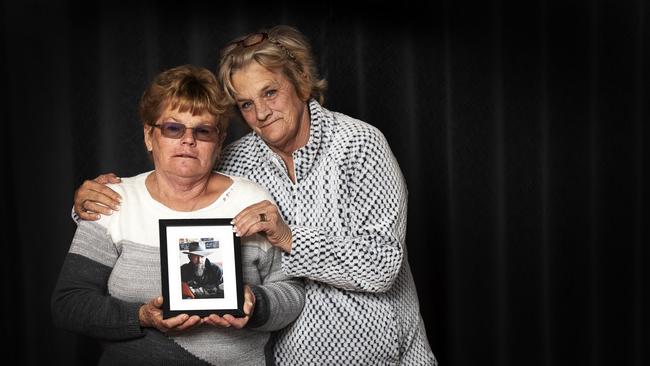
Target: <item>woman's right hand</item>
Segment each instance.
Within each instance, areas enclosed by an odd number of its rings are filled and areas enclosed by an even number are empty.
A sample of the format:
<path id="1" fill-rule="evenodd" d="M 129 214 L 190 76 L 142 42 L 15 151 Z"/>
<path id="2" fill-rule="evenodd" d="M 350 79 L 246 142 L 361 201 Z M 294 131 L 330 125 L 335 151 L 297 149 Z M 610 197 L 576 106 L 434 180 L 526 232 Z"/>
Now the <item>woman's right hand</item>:
<path id="1" fill-rule="evenodd" d="M 121 183 L 121 179 L 112 173 L 99 175 L 95 180 L 86 180 L 76 191 L 74 197 L 74 211 L 81 219 L 93 221 L 100 218 L 99 214 L 110 215 L 114 211 L 119 210 L 121 196 L 105 185 L 109 183 Z"/>
<path id="2" fill-rule="evenodd" d="M 190 316 L 186 314 L 182 314 L 163 320 L 162 313 L 163 296 L 158 296 L 140 307 L 139 312 L 139 319 L 141 327 L 152 327 L 157 329 L 163 333 L 178 333 L 189 329 L 202 323 L 202 319 L 196 315 Z"/>

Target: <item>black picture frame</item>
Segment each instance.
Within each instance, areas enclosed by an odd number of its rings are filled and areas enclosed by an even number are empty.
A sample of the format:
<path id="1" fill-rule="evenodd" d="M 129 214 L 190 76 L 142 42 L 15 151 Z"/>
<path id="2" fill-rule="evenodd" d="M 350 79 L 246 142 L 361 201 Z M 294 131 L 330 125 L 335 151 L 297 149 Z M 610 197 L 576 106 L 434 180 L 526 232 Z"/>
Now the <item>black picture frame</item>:
<path id="1" fill-rule="evenodd" d="M 212 314 L 223 315 L 230 314 L 236 317 L 245 317 L 243 309 L 244 298 L 242 276 L 240 238 L 235 235 L 230 224 L 231 219 L 221 218 L 217 219 L 204 218 L 200 219 L 159 219 L 160 243 L 161 280 L 163 298 L 163 319 L 182 314 L 205 316 Z M 194 272 L 188 272 L 191 257 L 204 257 L 206 268 L 203 275 L 197 278 Z M 215 281 L 217 270 L 212 271 L 212 277 L 208 276 L 207 268 L 214 269 L 214 265 L 220 266 L 222 277 L 221 286 Z M 180 278 L 184 276 L 195 276 L 190 280 L 184 281 Z M 205 280 L 207 277 L 212 279 L 206 283 L 199 284 L 199 280 Z"/>

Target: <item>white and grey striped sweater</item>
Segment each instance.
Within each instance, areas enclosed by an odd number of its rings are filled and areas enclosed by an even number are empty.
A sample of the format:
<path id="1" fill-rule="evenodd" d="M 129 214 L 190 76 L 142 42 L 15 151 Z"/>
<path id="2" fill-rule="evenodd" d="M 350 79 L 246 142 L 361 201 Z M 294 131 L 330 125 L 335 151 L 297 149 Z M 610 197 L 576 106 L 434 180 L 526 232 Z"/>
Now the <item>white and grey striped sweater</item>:
<path id="1" fill-rule="evenodd" d="M 119 211 L 96 222 L 80 221 L 53 295 L 52 313 L 55 323 L 61 327 L 103 340 L 104 351 L 99 364 L 110 365 L 205 365 L 264 365 L 266 361 L 265 348 L 273 330 L 280 329 L 296 318 L 304 303 L 304 288 L 301 280 L 289 277 L 281 271 L 281 253 L 259 235 L 242 239 L 242 271 L 244 282 L 251 285 L 257 300 L 255 312 L 246 329 L 223 329 L 204 325 L 170 338 L 153 329 L 139 327 L 138 308 L 144 303 L 161 294 L 158 220 L 172 218 L 231 218 L 248 205 L 271 198 L 265 190 L 247 179 L 232 177 L 233 185 L 208 207 L 192 212 L 173 211 L 153 199 L 149 194 L 144 183 L 148 172 L 131 178 L 124 178 L 121 184 L 110 186 L 122 196 L 122 205 Z"/>

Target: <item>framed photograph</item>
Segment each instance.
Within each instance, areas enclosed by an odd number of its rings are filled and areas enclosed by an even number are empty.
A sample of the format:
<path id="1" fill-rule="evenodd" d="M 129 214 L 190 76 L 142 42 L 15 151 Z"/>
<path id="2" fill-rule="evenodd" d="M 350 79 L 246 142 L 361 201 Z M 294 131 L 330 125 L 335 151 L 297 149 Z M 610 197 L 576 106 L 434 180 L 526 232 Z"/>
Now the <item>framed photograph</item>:
<path id="1" fill-rule="evenodd" d="M 205 316 L 212 314 L 222 315 L 230 314 L 236 317 L 244 317 L 243 304 L 244 300 L 242 278 L 240 238 L 234 235 L 229 219 L 159 219 L 162 293 L 164 297 L 163 310 L 163 317 L 167 318 L 182 314 Z"/>

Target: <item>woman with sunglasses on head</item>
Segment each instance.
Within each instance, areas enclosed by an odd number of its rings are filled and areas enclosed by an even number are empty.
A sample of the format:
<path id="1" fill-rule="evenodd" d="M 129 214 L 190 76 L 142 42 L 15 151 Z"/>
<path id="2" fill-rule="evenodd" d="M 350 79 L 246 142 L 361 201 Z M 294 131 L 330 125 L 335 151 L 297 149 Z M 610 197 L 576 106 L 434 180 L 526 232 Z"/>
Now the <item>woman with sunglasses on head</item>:
<path id="1" fill-rule="evenodd" d="M 405 244 L 407 205 L 407 190 L 401 171 L 382 133 L 371 125 L 322 107 L 327 81 L 319 78 L 309 43 L 298 30 L 286 26 L 278 26 L 236 39 L 223 49 L 218 74 L 225 91 L 236 105 L 252 132 L 225 148 L 218 170 L 248 178 L 266 187 L 278 205 L 265 201 L 250 206 L 236 216 L 234 222 L 238 235 L 245 236 L 263 232 L 271 244 L 283 250 L 282 269 L 287 275 L 306 278 L 306 306 L 298 319 L 278 334 L 274 354 L 277 365 L 325 364 L 356 365 L 435 365 L 436 361 L 428 343 L 421 315 L 415 286 L 408 263 Z M 85 219 L 94 219 L 98 213 L 108 213 L 101 205 L 113 207 L 118 197 L 99 183 L 114 179 L 113 175 L 105 175 L 86 182 L 75 194 L 75 211 Z"/>
<path id="2" fill-rule="evenodd" d="M 160 365 L 261 365 L 272 359 L 272 354 L 264 352 L 272 331 L 283 328 L 297 317 L 304 305 L 304 286 L 301 280 L 285 275 L 281 269 L 281 252 L 260 235 L 247 236 L 241 241 L 242 277 L 245 284 L 243 317 L 210 315 L 202 318 L 185 314 L 163 319 L 161 289 L 161 274 L 159 252 L 159 219 L 208 218 L 231 218 L 252 203 L 272 199 L 266 190 L 247 179 L 215 172 L 213 168 L 218 160 L 227 127 L 229 107 L 214 75 L 206 69 L 185 65 L 165 71 L 158 75 L 142 97 L 139 108 L 144 134 L 144 142 L 154 164 L 154 169 L 110 186 L 122 196 L 121 209 L 96 221 L 80 221 L 52 297 L 52 313 L 55 324 L 69 330 L 100 339 L 104 348 L 99 364 Z"/>

